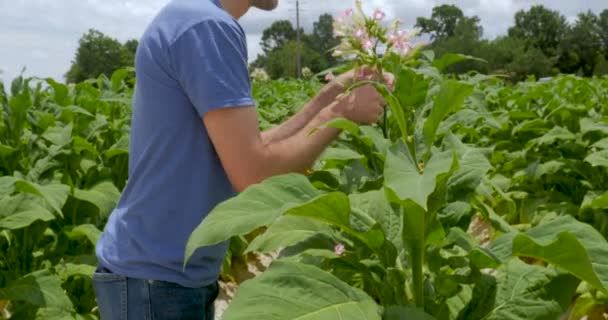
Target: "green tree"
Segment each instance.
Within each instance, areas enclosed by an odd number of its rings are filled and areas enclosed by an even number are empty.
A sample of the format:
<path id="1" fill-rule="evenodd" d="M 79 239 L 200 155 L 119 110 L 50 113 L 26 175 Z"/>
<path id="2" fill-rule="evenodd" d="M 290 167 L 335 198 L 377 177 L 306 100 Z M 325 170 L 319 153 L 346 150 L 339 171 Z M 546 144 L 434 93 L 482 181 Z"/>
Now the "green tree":
<path id="1" fill-rule="evenodd" d="M 477 16 L 469 17 L 464 16 L 463 12 L 456 6 L 452 5 L 442 5 L 434 8 L 431 18 L 427 18 L 421 17 L 417 18 L 417 26 L 422 29 L 422 32 L 430 34 L 433 42 L 431 47 L 439 57 L 447 53 L 457 53 L 475 56 L 479 54 L 483 29 Z M 469 61 L 456 64 L 448 68 L 447 72 L 454 73 L 464 73 L 473 70 L 481 71 L 487 68 L 480 63 L 473 61 Z"/>
<path id="2" fill-rule="evenodd" d="M 338 45 L 339 45 L 339 39 L 333 35 L 333 24 L 334 20 L 331 14 L 324 14 L 319 17 L 318 21 L 313 24 L 313 30 L 312 34 L 306 37 L 308 43 L 310 47 L 319 53 L 325 58 L 327 65 L 331 66 L 335 64 L 336 60 L 332 53 L 332 49 Z"/>
<path id="3" fill-rule="evenodd" d="M 599 18 L 599 23 L 598 21 L 599 27 L 601 32 L 600 33 L 602 37 L 605 55 L 608 56 L 608 9 L 606 9 L 600 13 Z"/>
<path id="4" fill-rule="evenodd" d="M 527 46 L 539 48 L 546 56 L 553 57 L 558 55 L 559 47 L 567 30 L 568 26 L 565 17 L 558 12 L 550 10 L 541 5 L 532 6 L 528 11 L 521 10 L 516 13 L 515 18 L 515 25 L 508 30 L 509 36 L 520 38 L 526 40 Z"/>
<path id="5" fill-rule="evenodd" d="M 133 66 L 134 62 L 134 52 L 137 47 L 137 41 L 133 40 L 128 42 L 124 45 L 117 40 L 107 36 L 97 30 L 91 29 L 79 40 L 79 46 L 76 52 L 75 59 L 65 76 L 67 81 L 73 83 L 83 81 L 87 79 L 97 77 L 102 74 L 109 76 L 116 70 L 128 66 Z"/>
<path id="6" fill-rule="evenodd" d="M 599 63 L 599 56 L 603 56 L 603 46 L 602 33 L 600 25 L 600 20 L 594 13 L 590 12 L 579 14 L 577 20 L 573 26 L 567 31 L 561 44 L 561 49 L 562 53 L 558 63 L 560 70 L 567 73 L 571 73 L 580 71 L 584 76 L 592 76 L 594 72 L 596 63 Z"/>
<path id="7" fill-rule="evenodd" d="M 417 19 L 416 27 L 420 28 L 422 32 L 430 34 L 432 40 L 435 41 L 444 39 L 455 36 L 457 31 L 458 26 L 464 22 L 472 26 L 474 25 L 480 28 L 477 33 L 481 34 L 481 28 L 479 25 L 479 20 L 477 17 L 469 18 L 465 17 L 461 9 L 454 5 L 441 5 L 433 8 L 431 18 L 419 17 Z"/>
<path id="8" fill-rule="evenodd" d="M 280 48 L 286 43 L 290 41 L 295 40 L 297 36 L 296 31 L 292 24 L 289 20 L 279 20 L 274 22 L 271 26 L 263 31 L 261 42 L 261 46 L 265 54 L 271 52 L 276 49 Z"/>
<path id="9" fill-rule="evenodd" d="M 296 55 L 299 45 L 302 55 L 302 66 L 310 68 L 313 72 L 317 72 L 326 68 L 327 66 L 326 62 L 321 54 L 304 43 L 299 44 L 295 41 L 289 41 L 279 48 L 269 53 L 264 59 L 264 64 L 263 66 L 270 77 L 274 79 L 279 78 L 287 78 L 296 77 L 297 74 L 296 69 L 297 68 Z"/>

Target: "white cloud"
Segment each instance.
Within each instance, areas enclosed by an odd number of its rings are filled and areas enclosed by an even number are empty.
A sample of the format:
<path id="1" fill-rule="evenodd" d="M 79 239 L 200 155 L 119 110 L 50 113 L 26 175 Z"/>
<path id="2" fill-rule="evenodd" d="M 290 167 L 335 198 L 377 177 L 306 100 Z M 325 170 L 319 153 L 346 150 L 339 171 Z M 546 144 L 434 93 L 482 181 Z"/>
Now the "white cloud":
<path id="1" fill-rule="evenodd" d="M 139 38 L 147 24 L 168 0 L 0 0 L 0 69 L 4 72 L 0 77 L 8 80 L 18 75 L 22 67 L 28 67 L 27 75 L 60 78 L 67 70 L 74 55 L 78 40 L 89 28 L 94 28 L 122 41 L 133 38 Z M 528 8 L 535 4 L 542 4 L 553 9 L 557 9 L 570 19 L 574 19 L 577 13 L 588 10 L 599 12 L 608 7 L 606 0 L 566 1 L 556 0 L 409 0 L 364 0 L 365 9 L 370 11 L 377 7 L 385 8 L 390 18 L 400 17 L 408 26 L 414 25 L 417 16 L 429 16 L 435 5 L 447 3 L 458 5 L 468 15 L 476 15 L 481 18 L 486 37 L 492 38 L 505 32 L 513 22 L 513 16 L 517 10 Z M 281 0 L 279 8 L 273 12 L 265 12 L 254 9 L 240 20 L 248 35 L 249 52 L 250 59 L 255 59 L 259 50 L 260 33 L 276 19 L 288 19 L 295 22 L 295 15 L 293 1 Z M 334 15 L 351 6 L 354 1 L 334 0 L 302 0 L 302 25 L 308 29 L 321 13 L 328 12 Z"/>

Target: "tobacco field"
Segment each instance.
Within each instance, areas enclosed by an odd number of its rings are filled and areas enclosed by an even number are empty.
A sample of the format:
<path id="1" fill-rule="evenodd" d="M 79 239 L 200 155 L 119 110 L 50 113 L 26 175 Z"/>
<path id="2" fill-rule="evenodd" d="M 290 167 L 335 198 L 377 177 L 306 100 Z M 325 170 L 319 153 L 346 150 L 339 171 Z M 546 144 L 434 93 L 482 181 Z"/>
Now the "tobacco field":
<path id="1" fill-rule="evenodd" d="M 323 154 L 309 175 L 290 174 L 274 177 L 217 206 L 192 235 L 184 256 L 199 247 L 225 241 L 233 241 L 221 279 L 231 281 L 230 261 L 254 252 L 279 252 L 279 256 L 263 274 L 241 284 L 223 319 L 583 319 L 604 319 L 608 306 L 608 79 L 561 76 L 542 82 L 533 80 L 511 85 L 496 77 L 477 75 L 457 78 L 441 74 L 442 69 L 464 57 L 450 55 L 438 60 L 426 51 L 412 65 L 393 61 L 385 66 L 397 77 L 394 91 L 385 93 L 388 104 L 386 121 L 374 126 L 360 126 L 343 119 L 327 124 L 344 129 L 339 140 Z M 95 266 L 94 245 L 127 180 L 130 113 L 134 76 L 131 70 L 119 70 L 110 78 L 102 77 L 70 86 L 47 79 L 15 79 L 9 88 L 0 87 L 0 319 L 98 319 L 91 278 Z M 292 114 L 324 85 L 316 80 L 253 82 L 262 129 L 278 124 Z"/>

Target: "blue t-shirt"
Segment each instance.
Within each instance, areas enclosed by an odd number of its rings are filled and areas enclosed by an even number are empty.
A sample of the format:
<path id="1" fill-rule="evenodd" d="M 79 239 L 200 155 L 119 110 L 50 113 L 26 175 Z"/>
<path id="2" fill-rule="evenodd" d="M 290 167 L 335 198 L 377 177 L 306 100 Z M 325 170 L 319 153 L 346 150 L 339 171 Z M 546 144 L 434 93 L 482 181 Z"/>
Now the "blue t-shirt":
<path id="1" fill-rule="evenodd" d="M 247 66 L 246 36 L 240 25 L 221 6 L 219 0 L 172 0 L 158 15 L 148 27 L 140 41 L 136 56 L 136 83 L 130 139 L 129 180 L 116 207 L 111 215 L 96 249 L 96 254 L 101 264 L 115 273 L 130 277 L 173 282 L 188 287 L 201 287 L 216 281 L 227 249 L 227 243 L 197 250 L 184 271 L 183 266 L 185 249 L 189 236 L 215 206 L 236 194 L 223 168 L 202 121 L 202 116 L 210 110 L 227 107 L 254 105 Z"/>

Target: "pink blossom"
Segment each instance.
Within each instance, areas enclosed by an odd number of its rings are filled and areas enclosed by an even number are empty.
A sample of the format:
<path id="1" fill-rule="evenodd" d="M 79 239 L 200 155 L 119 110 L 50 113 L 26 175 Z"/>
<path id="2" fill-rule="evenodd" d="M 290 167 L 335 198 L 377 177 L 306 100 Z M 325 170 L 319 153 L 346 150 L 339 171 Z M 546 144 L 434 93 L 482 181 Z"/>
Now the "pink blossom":
<path id="1" fill-rule="evenodd" d="M 386 13 L 380 10 L 381 9 L 376 9 L 373 14 L 373 16 L 376 21 L 380 21 L 384 19 L 386 17 Z"/>
<path id="2" fill-rule="evenodd" d="M 354 11 L 352 8 L 350 8 L 343 12 L 342 17 L 348 17 L 353 15 Z"/>
<path id="3" fill-rule="evenodd" d="M 362 38 L 366 35 L 366 31 L 363 29 L 360 28 L 358 29 L 354 32 L 354 36 L 357 38 Z"/>
<path id="4" fill-rule="evenodd" d="M 331 72 L 327 74 L 326 73 L 325 80 L 328 81 L 333 81 L 335 79 L 335 75 Z"/>
<path id="5" fill-rule="evenodd" d="M 360 40 L 362 41 L 361 42 L 363 50 L 368 51 L 372 49 L 374 45 L 371 39 L 369 38 L 364 38 Z"/>
<path id="6" fill-rule="evenodd" d="M 337 244 L 334 248 L 334 253 L 339 256 L 342 256 L 345 252 L 346 250 L 344 245 L 340 243 L 341 244 Z"/>

